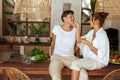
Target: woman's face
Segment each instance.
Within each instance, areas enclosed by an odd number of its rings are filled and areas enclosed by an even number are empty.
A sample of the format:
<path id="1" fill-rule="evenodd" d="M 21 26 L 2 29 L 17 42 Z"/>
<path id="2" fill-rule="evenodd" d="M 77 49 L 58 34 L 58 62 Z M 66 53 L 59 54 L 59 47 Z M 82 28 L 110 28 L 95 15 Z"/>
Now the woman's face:
<path id="1" fill-rule="evenodd" d="M 98 25 L 98 20 L 94 20 L 94 17 L 90 17 L 90 26 L 93 27 L 96 25 Z"/>
<path id="2" fill-rule="evenodd" d="M 74 22 L 74 15 L 72 14 L 68 14 L 67 16 L 63 18 L 65 20 L 63 21 L 69 24 L 73 24 Z"/>
<path id="3" fill-rule="evenodd" d="M 94 25 L 94 21 L 91 15 L 90 20 L 90 26 L 93 27 Z"/>

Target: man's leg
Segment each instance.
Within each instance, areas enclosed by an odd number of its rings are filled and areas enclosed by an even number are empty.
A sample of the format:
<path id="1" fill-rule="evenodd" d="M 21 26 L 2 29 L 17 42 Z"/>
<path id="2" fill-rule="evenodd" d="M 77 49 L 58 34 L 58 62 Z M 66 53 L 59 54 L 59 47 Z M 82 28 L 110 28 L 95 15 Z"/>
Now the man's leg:
<path id="1" fill-rule="evenodd" d="M 62 62 L 60 60 L 56 59 L 52 60 L 51 61 L 49 67 L 49 71 L 50 75 L 52 78 L 52 80 L 62 80 L 61 72 L 64 66 Z"/>

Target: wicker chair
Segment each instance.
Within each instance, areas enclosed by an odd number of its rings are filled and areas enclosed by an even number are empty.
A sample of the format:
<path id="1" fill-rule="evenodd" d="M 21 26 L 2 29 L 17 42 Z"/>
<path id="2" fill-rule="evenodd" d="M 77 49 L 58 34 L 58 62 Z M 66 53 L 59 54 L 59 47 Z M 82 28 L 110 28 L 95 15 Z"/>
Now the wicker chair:
<path id="1" fill-rule="evenodd" d="M 120 69 L 115 69 L 117 70 L 114 70 L 107 74 L 103 79 L 104 80 L 120 80 Z"/>
<path id="2" fill-rule="evenodd" d="M 5 70 L 5 72 L 7 76 L 9 79 L 10 80 L 30 80 L 30 78 L 21 71 L 16 68 L 12 67 L 6 67 Z"/>

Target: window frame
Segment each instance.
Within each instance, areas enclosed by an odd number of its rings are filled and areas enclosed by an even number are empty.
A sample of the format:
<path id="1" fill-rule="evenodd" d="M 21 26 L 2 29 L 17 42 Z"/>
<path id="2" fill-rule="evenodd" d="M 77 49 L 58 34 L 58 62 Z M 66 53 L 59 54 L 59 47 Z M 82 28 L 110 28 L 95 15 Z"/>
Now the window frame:
<path id="1" fill-rule="evenodd" d="M 83 14 L 83 10 L 86 10 L 91 12 L 92 8 L 91 10 L 90 8 L 81 6 L 82 10 L 81 8 L 82 12 L 81 10 L 81 35 L 85 35 L 83 34 L 84 32 L 83 31 L 84 29 L 82 28 L 86 28 L 91 25 L 90 24 L 89 22 L 90 18 L 89 16 L 89 20 L 87 22 L 82 22 L 83 18 L 84 18 Z M 89 31 L 88 29 L 87 31 Z M 87 33 L 86 31 L 85 33 Z M 83 1 L 84 0 L 82 0 L 82 1 Z M 89 29 L 90 29 L 90 28 L 89 27 Z"/>

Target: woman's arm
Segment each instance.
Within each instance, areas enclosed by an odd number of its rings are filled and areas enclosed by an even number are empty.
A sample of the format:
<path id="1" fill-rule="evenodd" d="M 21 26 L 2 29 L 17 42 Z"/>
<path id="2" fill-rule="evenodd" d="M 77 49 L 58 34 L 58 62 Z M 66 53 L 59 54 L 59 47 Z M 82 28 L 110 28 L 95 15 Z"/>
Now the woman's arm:
<path id="1" fill-rule="evenodd" d="M 94 52 L 97 56 L 98 55 L 98 51 L 97 48 L 96 48 L 91 44 L 93 43 L 91 43 L 86 40 L 81 39 L 81 42 L 85 44 L 89 47 L 92 52 L 93 50 L 93 54 Z"/>
<path id="2" fill-rule="evenodd" d="M 98 49 L 94 47 L 90 42 L 88 45 L 88 47 L 89 47 L 92 52 L 93 50 L 93 54 L 94 52 L 97 56 L 98 54 Z"/>

